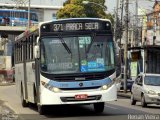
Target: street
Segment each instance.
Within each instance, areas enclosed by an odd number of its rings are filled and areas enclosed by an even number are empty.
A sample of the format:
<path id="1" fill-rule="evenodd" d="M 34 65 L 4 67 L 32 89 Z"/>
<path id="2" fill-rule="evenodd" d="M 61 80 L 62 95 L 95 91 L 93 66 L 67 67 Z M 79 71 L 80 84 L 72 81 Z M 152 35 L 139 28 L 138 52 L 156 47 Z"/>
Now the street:
<path id="1" fill-rule="evenodd" d="M 89 120 L 101 120 L 106 119 L 106 116 L 109 119 L 132 119 L 131 115 L 149 115 L 153 114 L 156 115 L 160 113 L 160 106 L 156 105 L 148 105 L 150 106 L 146 108 L 142 108 L 139 102 L 135 106 L 131 106 L 130 103 L 130 99 L 124 97 L 120 97 L 119 96 L 118 101 L 110 102 L 106 103 L 104 112 L 101 114 L 95 114 L 94 110 L 92 105 L 86 105 L 80 106 L 76 105 L 76 106 L 71 105 L 67 106 L 47 106 L 45 115 L 39 115 L 39 114 L 35 105 L 29 105 L 29 107 L 25 108 L 24 109 L 21 105 L 20 99 L 16 92 L 16 88 L 15 85 L 11 85 L 9 86 L 0 86 L 0 98 L 5 104 L 7 106 L 12 109 L 15 113 L 16 114 L 18 114 L 19 118 L 26 120 L 26 119 L 29 120 L 43 119 L 47 120 L 55 118 L 58 119 L 62 120 L 63 119 L 68 120 L 73 119 L 71 120 L 76 120 L 81 118 Z M 155 119 L 159 119 L 160 118 L 159 114 L 158 116 L 155 116 Z"/>

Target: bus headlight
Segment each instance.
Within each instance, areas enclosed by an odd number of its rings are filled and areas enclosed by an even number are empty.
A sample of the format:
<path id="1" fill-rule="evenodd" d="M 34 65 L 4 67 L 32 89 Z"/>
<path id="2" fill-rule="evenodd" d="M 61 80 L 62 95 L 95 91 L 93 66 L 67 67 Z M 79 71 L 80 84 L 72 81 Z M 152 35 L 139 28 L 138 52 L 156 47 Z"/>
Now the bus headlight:
<path id="1" fill-rule="evenodd" d="M 54 88 L 53 86 L 52 91 L 56 93 L 60 92 L 60 89 L 55 87 Z"/>
<path id="2" fill-rule="evenodd" d="M 45 82 L 41 81 L 42 85 L 46 88 L 53 92 L 57 93 L 60 92 L 60 89 L 56 87 L 52 86 L 49 84 Z"/>
<path id="3" fill-rule="evenodd" d="M 106 84 L 108 85 L 103 85 L 101 88 L 101 90 L 106 90 L 112 86 L 112 84 Z"/>
<path id="4" fill-rule="evenodd" d="M 107 90 L 108 88 L 108 86 L 106 85 L 104 85 L 100 88 L 103 90 Z"/>
<path id="5" fill-rule="evenodd" d="M 109 82 L 111 83 L 106 84 L 102 86 L 101 85 L 101 90 L 106 90 L 112 86 L 114 84 L 115 84 L 116 79 L 114 79 Z"/>

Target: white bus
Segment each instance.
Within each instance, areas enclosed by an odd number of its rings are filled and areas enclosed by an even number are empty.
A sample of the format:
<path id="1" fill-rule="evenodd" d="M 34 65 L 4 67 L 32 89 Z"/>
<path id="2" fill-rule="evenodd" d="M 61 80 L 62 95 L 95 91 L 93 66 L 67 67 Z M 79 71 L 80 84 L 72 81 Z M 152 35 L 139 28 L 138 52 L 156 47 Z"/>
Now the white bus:
<path id="1" fill-rule="evenodd" d="M 36 30 L 28 31 L 22 34 L 16 38 L 15 43 L 15 78 L 18 92 L 21 97 L 22 104 L 23 108 L 27 106 L 29 102 L 37 104 L 39 113 L 42 114 L 44 113 L 44 107 L 47 105 L 77 104 L 93 104 L 95 112 L 103 112 L 104 108 L 105 101 L 115 101 L 117 98 L 117 89 L 115 83 L 116 74 L 115 67 L 115 54 L 112 31 L 111 29 L 112 27 L 110 21 L 105 19 L 91 18 L 72 18 L 48 22 L 41 23 Z"/>

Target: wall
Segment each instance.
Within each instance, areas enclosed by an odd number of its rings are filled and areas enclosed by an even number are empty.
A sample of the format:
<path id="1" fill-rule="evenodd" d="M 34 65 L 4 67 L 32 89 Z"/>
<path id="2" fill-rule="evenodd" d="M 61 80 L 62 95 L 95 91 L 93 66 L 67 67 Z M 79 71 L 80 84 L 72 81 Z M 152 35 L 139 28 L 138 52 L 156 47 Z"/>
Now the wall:
<path id="1" fill-rule="evenodd" d="M 49 6 L 62 6 L 64 1 L 67 1 L 65 0 L 30 0 L 31 1 L 31 5 L 36 5 Z M 16 3 L 12 0 L 1 0 L 0 3 L 2 3 L 5 4 L 3 3 L 8 4 L 14 4 Z M 22 0 L 22 1 L 26 1 L 25 4 L 29 3 L 27 1 L 29 0 Z M 21 2 L 21 3 L 22 3 L 23 2 Z"/>
<path id="2" fill-rule="evenodd" d="M 54 20 L 53 19 L 53 14 L 56 14 L 56 11 L 54 10 L 47 9 L 45 10 L 44 11 L 44 21 Z"/>

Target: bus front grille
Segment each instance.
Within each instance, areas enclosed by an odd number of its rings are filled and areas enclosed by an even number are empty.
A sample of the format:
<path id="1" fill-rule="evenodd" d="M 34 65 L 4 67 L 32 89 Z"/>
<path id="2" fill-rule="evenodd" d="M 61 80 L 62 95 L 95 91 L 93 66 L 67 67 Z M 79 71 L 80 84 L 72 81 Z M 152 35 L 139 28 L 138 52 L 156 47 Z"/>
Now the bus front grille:
<path id="1" fill-rule="evenodd" d="M 93 96 L 88 96 L 86 99 L 78 100 L 73 97 L 60 97 L 61 101 L 64 102 L 72 102 L 83 101 L 87 101 L 100 100 L 102 96 L 100 95 L 97 95 Z"/>
<path id="2" fill-rule="evenodd" d="M 59 88 L 62 90 L 68 90 L 66 91 L 71 90 L 84 90 L 97 89 L 101 87 L 102 86 L 99 86 L 95 87 L 88 87 L 76 88 Z"/>

